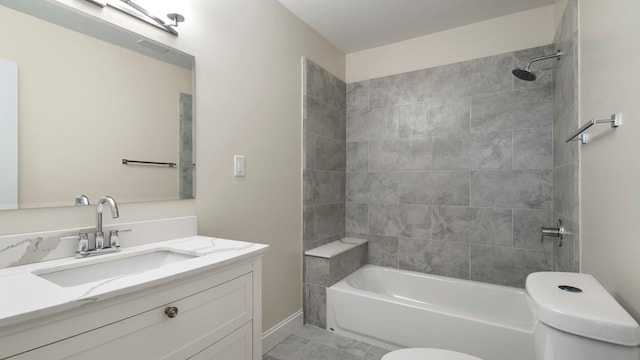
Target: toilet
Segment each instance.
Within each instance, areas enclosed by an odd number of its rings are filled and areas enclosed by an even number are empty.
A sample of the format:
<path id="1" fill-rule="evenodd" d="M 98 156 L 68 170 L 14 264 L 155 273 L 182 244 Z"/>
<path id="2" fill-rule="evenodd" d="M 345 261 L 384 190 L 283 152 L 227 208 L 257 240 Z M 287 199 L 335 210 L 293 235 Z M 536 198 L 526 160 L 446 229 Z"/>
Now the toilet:
<path id="1" fill-rule="evenodd" d="M 526 281 L 526 290 L 535 307 L 538 321 L 534 330 L 535 355 L 536 360 L 640 360 L 640 326 L 615 300 L 593 276 L 587 274 L 556 272 L 539 272 L 530 274 Z M 393 351 L 383 356 L 381 360 L 482 360 L 471 355 L 447 350 L 423 348 L 411 348 Z"/>
<path id="2" fill-rule="evenodd" d="M 391 352 L 383 356 L 381 360 L 416 360 L 418 359 L 425 360 L 482 360 L 476 357 L 458 352 L 440 349 L 426 348 L 410 348 L 408 349 L 403 349 Z"/>
<path id="3" fill-rule="evenodd" d="M 434 359 L 435 360 L 482 360 L 477 357 L 453 351 L 438 349 L 416 348 L 404 349 L 393 351 L 382 357 L 382 360 L 415 360 L 419 359 L 428 360 Z"/>

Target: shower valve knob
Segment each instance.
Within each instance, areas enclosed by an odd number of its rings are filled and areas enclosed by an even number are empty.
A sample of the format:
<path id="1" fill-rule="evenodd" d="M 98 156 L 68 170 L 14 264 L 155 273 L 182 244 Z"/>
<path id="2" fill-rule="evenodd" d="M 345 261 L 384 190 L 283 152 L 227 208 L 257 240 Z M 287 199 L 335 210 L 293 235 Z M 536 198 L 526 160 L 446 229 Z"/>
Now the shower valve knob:
<path id="1" fill-rule="evenodd" d="M 541 242 L 543 242 L 545 236 L 555 237 L 559 238 L 559 247 L 561 247 L 564 234 L 565 234 L 565 230 L 563 226 L 562 225 L 562 220 L 558 218 L 558 227 L 541 227 Z"/>

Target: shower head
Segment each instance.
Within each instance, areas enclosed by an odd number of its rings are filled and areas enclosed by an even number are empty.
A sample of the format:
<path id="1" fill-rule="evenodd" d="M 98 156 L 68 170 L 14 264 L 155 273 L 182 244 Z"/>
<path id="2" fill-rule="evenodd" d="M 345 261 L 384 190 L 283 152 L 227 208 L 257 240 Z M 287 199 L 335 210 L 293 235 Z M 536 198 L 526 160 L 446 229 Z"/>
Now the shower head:
<path id="1" fill-rule="evenodd" d="M 556 54 L 543 56 L 534 58 L 530 60 L 525 68 L 518 68 L 513 70 L 512 73 L 515 77 L 525 81 L 532 81 L 536 80 L 537 76 L 530 70 L 531 64 L 535 62 L 553 58 L 560 60 L 561 55 L 564 55 L 559 49 Z"/>
<path id="2" fill-rule="evenodd" d="M 520 68 L 512 70 L 512 74 L 516 77 L 522 80 L 527 81 L 532 81 L 536 80 L 537 76 L 532 72 L 530 71 L 528 67 L 525 69 Z"/>

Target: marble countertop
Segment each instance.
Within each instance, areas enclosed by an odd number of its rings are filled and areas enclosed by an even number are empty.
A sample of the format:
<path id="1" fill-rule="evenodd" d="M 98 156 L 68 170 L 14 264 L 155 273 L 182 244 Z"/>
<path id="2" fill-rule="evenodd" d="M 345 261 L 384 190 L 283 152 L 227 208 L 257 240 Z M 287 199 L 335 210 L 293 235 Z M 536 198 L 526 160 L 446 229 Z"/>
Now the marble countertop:
<path id="1" fill-rule="evenodd" d="M 130 293 L 201 273 L 252 259 L 267 251 L 269 245 L 200 236 L 193 236 L 184 238 L 125 248 L 121 252 L 80 259 L 72 257 L 7 268 L 0 270 L 0 328 L 79 307 L 88 302 L 98 301 Z M 53 269 L 57 271 L 146 253 L 160 250 L 167 250 L 194 256 L 193 258 L 169 264 L 150 270 L 131 273 L 74 286 L 62 287 L 35 274 L 45 271 L 49 272 Z"/>

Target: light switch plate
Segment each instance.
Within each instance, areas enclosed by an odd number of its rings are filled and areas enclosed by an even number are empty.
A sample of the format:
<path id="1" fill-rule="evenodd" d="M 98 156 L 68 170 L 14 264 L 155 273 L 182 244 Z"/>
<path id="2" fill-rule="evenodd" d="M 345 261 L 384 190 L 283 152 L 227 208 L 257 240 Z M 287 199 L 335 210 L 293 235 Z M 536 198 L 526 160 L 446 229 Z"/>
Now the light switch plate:
<path id="1" fill-rule="evenodd" d="M 237 177 L 244 177 L 245 175 L 245 157 L 240 155 L 234 155 L 234 176 Z"/>

